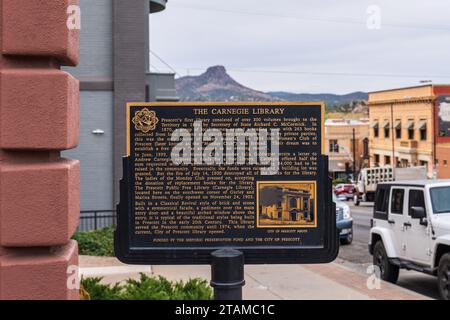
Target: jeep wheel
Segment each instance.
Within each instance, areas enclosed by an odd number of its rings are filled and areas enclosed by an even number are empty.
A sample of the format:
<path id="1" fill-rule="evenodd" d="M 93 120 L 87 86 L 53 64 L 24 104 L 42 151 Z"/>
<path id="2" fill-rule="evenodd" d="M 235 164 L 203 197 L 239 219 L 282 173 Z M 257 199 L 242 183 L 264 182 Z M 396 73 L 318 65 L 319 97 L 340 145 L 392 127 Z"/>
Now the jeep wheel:
<path id="1" fill-rule="evenodd" d="M 440 295 L 443 300 L 450 300 L 450 253 L 447 253 L 442 256 L 439 263 L 438 272 L 438 286 Z"/>
<path id="2" fill-rule="evenodd" d="M 357 206 L 361 205 L 360 204 L 359 198 L 357 194 L 355 194 L 353 198 L 354 204 Z"/>
<path id="3" fill-rule="evenodd" d="M 377 266 L 380 273 L 380 278 L 385 281 L 391 282 L 392 283 L 396 283 L 398 279 L 399 275 L 399 267 L 390 263 L 384 246 L 382 241 L 378 241 L 374 246 L 373 257 L 373 265 Z"/>

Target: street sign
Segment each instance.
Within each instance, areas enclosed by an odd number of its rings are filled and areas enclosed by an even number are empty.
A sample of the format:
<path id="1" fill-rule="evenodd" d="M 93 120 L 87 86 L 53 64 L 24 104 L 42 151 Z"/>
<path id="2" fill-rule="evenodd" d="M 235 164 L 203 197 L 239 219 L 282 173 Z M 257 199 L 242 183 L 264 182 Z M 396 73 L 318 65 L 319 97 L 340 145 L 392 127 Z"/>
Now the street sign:
<path id="1" fill-rule="evenodd" d="M 324 105 L 320 103 L 275 102 L 235 102 L 231 103 L 130 103 L 127 107 L 127 155 L 123 160 L 123 178 L 121 182 L 121 199 L 118 208 L 118 224 L 115 236 L 115 252 L 120 261 L 131 264 L 211 264 L 211 252 L 223 248 L 237 249 L 243 253 L 246 264 L 323 263 L 334 260 L 338 250 L 335 209 L 332 200 L 330 179 L 328 175 L 328 159 L 324 154 Z"/>

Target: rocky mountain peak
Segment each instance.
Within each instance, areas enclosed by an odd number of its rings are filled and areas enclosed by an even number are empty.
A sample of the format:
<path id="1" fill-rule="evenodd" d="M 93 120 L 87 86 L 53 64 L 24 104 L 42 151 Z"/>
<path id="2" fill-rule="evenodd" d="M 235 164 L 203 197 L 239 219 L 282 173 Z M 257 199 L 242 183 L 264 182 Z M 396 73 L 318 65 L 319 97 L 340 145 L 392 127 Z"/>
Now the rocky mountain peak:
<path id="1" fill-rule="evenodd" d="M 228 77 L 228 75 L 224 66 L 218 65 L 217 66 L 213 66 L 208 68 L 206 71 L 206 75 L 207 75 L 210 77 L 214 77 L 218 78 L 223 77 Z"/>
<path id="2" fill-rule="evenodd" d="M 223 66 L 217 65 L 219 66 L 213 66 L 208 68 L 206 72 L 200 76 L 205 82 L 213 83 L 217 84 L 226 85 L 230 84 L 237 85 L 239 84 L 229 76 L 227 72 L 225 67 Z"/>
<path id="3" fill-rule="evenodd" d="M 356 92 L 345 95 L 327 94 L 300 94 L 285 92 L 263 92 L 254 90 L 239 83 L 232 78 L 227 72 L 225 66 L 217 65 L 208 68 L 205 72 L 197 76 L 188 76 L 182 77 L 176 80 L 176 90 L 182 101 L 323 101 L 334 110 L 335 106 L 348 104 L 357 101 L 367 100 L 367 93 L 360 92 Z M 354 109 L 353 104 L 348 108 Z"/>
<path id="4" fill-rule="evenodd" d="M 198 76 L 188 76 L 177 79 L 176 84 L 177 94 L 185 101 L 279 101 L 279 99 L 259 91 L 253 90 L 240 84 L 231 77 L 227 72 L 225 66 L 217 65 L 208 68 L 205 72 Z"/>

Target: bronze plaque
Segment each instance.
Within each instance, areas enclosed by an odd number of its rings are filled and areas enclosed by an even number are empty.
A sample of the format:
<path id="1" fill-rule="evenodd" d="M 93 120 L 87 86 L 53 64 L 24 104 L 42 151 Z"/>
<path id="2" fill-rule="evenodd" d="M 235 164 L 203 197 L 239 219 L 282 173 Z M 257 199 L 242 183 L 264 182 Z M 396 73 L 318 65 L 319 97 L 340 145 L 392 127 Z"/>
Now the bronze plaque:
<path id="1" fill-rule="evenodd" d="M 237 103 L 132 103 L 127 106 L 127 155 L 124 159 L 124 177 L 121 183 L 121 202 L 118 207 L 118 227 L 116 233 L 116 255 L 126 263 L 177 264 L 204 264 L 210 261 L 210 252 L 226 246 L 243 251 L 246 263 L 286 263 L 327 262 L 333 260 L 337 252 L 336 218 L 331 199 L 331 183 L 328 177 L 328 161 L 324 154 L 323 138 L 324 108 L 322 103 Z"/>

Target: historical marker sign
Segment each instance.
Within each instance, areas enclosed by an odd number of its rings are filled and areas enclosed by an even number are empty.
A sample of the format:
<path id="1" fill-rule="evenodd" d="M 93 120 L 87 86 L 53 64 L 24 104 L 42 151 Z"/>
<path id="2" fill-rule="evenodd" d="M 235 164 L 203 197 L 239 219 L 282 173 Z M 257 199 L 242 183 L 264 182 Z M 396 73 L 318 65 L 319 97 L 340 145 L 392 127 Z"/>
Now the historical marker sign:
<path id="1" fill-rule="evenodd" d="M 324 109 L 321 103 L 284 103 L 132 103 L 127 106 L 127 155 L 124 159 L 124 177 L 121 183 L 121 202 L 118 208 L 118 227 L 116 233 L 116 254 L 123 262 L 142 264 L 208 264 L 212 251 L 225 247 L 241 250 L 245 256 L 245 263 L 303 263 L 326 262 L 333 260 L 337 253 L 337 236 L 327 158 L 323 154 L 323 137 Z"/>

